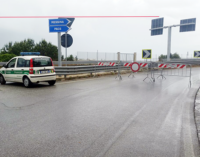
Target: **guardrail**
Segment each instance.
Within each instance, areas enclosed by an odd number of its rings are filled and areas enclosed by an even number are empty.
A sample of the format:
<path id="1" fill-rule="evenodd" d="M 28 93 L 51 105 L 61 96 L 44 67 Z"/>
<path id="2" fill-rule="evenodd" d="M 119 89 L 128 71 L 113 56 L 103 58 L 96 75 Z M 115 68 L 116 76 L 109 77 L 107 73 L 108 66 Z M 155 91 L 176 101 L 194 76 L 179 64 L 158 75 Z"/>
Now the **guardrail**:
<path id="1" fill-rule="evenodd" d="M 0 62 L 0 66 L 2 66 L 7 63 L 5 62 Z"/>
<path id="2" fill-rule="evenodd" d="M 118 71 L 119 69 L 122 70 L 127 70 L 131 69 L 129 67 L 125 67 L 121 65 L 113 66 L 98 66 L 95 65 L 91 66 L 71 66 L 59 67 L 55 67 L 56 74 L 59 75 L 70 75 L 81 74 L 90 73 L 105 72 Z"/>
<path id="3" fill-rule="evenodd" d="M 117 63 L 119 61 L 114 60 L 116 61 L 112 60 L 102 60 L 98 61 L 62 61 L 62 65 L 81 65 L 88 64 L 86 65 L 90 64 L 94 65 L 98 65 L 99 62 L 113 62 Z M 58 61 L 53 61 L 54 66 L 55 65 L 58 65 Z M 128 62 L 123 61 L 119 62 L 122 64 L 125 63 L 129 62 L 127 61 Z"/>

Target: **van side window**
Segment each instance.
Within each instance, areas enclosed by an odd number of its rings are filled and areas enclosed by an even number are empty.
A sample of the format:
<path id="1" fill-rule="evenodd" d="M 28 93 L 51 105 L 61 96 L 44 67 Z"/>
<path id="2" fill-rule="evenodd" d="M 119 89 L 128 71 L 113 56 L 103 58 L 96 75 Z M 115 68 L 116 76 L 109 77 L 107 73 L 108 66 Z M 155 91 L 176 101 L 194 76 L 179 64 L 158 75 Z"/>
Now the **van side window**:
<path id="1" fill-rule="evenodd" d="M 7 66 L 7 68 L 14 68 L 15 66 L 16 58 L 15 58 L 9 62 Z"/>
<path id="2" fill-rule="evenodd" d="M 17 65 L 17 67 L 29 67 L 29 62 L 31 61 L 27 60 L 26 60 L 22 58 L 18 58 Z"/>

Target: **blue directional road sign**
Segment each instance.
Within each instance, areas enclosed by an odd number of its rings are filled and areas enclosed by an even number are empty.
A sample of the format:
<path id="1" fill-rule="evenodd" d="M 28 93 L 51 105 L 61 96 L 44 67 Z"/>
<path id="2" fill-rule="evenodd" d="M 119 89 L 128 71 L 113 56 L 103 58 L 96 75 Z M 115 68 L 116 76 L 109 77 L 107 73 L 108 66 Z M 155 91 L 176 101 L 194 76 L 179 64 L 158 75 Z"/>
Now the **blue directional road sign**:
<path id="1" fill-rule="evenodd" d="M 196 51 L 194 51 L 194 56 L 195 58 L 199 58 L 200 56 L 200 50 Z"/>
<path id="2" fill-rule="evenodd" d="M 151 25 L 151 29 L 155 29 L 153 30 L 151 30 L 151 36 L 158 35 L 164 34 L 163 33 L 163 27 L 162 29 L 164 22 L 164 18 L 159 18 L 157 19 L 153 19 Z"/>
<path id="3" fill-rule="evenodd" d="M 65 26 L 51 26 L 53 27 L 49 27 L 49 32 L 67 32 L 69 29 L 69 27 Z"/>
<path id="4" fill-rule="evenodd" d="M 67 24 L 68 28 L 69 26 L 70 28 L 73 23 L 75 19 L 76 18 L 68 18 L 66 19 L 70 21 L 71 22 Z"/>
<path id="5" fill-rule="evenodd" d="M 70 23 L 70 21 L 66 19 L 49 19 L 49 26 L 53 26 L 64 25 L 68 25 L 66 24 Z"/>
<path id="6" fill-rule="evenodd" d="M 70 21 L 66 19 L 49 19 L 49 32 L 66 32 L 70 29 L 69 28 L 67 25 L 68 23 L 69 25 Z"/>
<path id="7" fill-rule="evenodd" d="M 195 31 L 196 22 L 196 18 L 191 18 L 193 19 L 188 19 L 182 20 L 181 19 L 180 24 L 185 24 L 181 26 L 180 27 L 180 32 L 186 32 L 191 31 Z"/>
<path id="8" fill-rule="evenodd" d="M 152 50 L 150 49 L 143 49 L 142 52 L 142 58 L 145 59 L 151 59 L 152 54 L 151 56 L 152 53 Z"/>

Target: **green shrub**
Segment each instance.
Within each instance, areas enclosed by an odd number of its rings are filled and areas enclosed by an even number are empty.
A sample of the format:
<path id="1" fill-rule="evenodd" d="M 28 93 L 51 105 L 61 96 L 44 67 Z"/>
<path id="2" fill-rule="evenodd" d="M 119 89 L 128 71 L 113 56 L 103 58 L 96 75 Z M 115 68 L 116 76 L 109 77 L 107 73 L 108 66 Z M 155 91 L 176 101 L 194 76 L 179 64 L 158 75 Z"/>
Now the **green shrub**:
<path id="1" fill-rule="evenodd" d="M 11 59 L 17 55 L 13 54 L 0 54 L 0 62 L 7 62 Z"/>

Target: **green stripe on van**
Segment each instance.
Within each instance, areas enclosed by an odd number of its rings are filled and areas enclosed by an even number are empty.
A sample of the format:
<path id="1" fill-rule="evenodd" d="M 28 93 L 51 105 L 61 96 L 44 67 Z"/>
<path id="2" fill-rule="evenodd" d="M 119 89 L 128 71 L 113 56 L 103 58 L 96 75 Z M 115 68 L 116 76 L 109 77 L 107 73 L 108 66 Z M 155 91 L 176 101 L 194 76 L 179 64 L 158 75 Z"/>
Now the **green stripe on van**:
<path id="1" fill-rule="evenodd" d="M 6 74 L 24 74 L 29 75 L 29 70 L 12 70 L 14 71 L 10 70 L 6 70 Z M 35 74 L 35 70 L 34 69 L 33 74 Z"/>
<path id="2" fill-rule="evenodd" d="M 0 71 L 1 74 L 5 74 L 5 71 Z"/>

